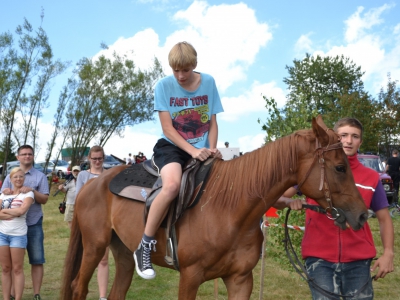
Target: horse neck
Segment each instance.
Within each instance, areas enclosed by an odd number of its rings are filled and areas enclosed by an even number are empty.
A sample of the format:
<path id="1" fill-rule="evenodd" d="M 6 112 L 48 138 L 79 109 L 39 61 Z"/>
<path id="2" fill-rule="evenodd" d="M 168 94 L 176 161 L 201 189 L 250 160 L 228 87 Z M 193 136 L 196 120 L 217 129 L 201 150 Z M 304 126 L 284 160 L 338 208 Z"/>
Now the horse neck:
<path id="1" fill-rule="evenodd" d="M 296 148 L 293 136 L 289 136 L 268 144 L 261 148 L 237 158 L 227 162 L 221 162 L 217 164 L 211 175 L 210 180 L 214 186 L 206 189 L 211 193 L 212 189 L 216 189 L 218 194 L 218 203 L 215 205 L 221 205 L 223 209 L 238 210 L 246 219 L 246 215 L 262 216 L 265 212 L 288 188 L 296 183 L 296 177 L 295 177 L 297 158 Z"/>

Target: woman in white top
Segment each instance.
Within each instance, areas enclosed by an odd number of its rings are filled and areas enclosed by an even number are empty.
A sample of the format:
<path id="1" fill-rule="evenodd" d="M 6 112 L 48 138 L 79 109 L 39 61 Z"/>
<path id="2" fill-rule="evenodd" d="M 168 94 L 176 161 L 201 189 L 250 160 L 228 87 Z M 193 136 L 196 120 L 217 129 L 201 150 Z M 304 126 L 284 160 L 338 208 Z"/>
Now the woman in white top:
<path id="1" fill-rule="evenodd" d="M 2 287 L 3 299 L 10 299 L 11 289 L 12 282 L 14 286 L 15 298 L 17 300 L 22 298 L 24 286 L 24 275 L 23 270 L 25 249 L 27 245 L 27 233 L 26 214 L 29 208 L 34 202 L 34 195 L 32 191 L 23 194 L 20 190 L 23 186 L 25 177 L 25 173 L 21 168 L 17 167 L 10 172 L 10 178 L 13 188 L 11 195 L 0 195 L 0 202 L 1 206 L 0 215 L 0 263 L 2 271 Z"/>

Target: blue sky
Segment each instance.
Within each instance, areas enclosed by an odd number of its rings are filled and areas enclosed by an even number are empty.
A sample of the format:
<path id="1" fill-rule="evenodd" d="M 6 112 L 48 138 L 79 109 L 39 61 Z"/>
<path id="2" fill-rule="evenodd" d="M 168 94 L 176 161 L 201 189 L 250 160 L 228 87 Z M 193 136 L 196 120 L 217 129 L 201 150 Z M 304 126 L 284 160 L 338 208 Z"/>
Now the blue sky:
<path id="1" fill-rule="evenodd" d="M 281 106 L 285 103 L 286 87 L 282 79 L 287 76 L 286 65 L 293 66 L 293 59 L 302 59 L 306 53 L 325 55 L 344 55 L 351 58 L 365 73 L 364 77 L 365 89 L 375 97 L 382 86 L 386 86 L 389 71 L 393 80 L 400 80 L 400 1 L 361 1 L 355 0 L 319 1 L 315 0 L 307 1 L 231 1 L 121 0 L 116 1 L 94 0 L 77 1 L 31 0 L 8 1 L 2 0 L 0 14 L 0 32 L 14 32 L 17 25 L 23 24 L 24 16 L 36 29 L 40 24 L 41 7 L 45 15 L 42 26 L 48 35 L 55 57 L 64 61 L 71 61 L 73 65 L 82 57 L 96 57 L 101 53 L 100 42 L 106 43 L 111 50 L 122 54 L 134 50 L 130 57 L 140 68 L 147 68 L 155 55 L 161 61 L 166 74 L 172 74 L 167 62 L 168 52 L 173 45 L 184 40 L 193 44 L 198 53 L 198 71 L 212 74 L 216 80 L 225 112 L 218 115 L 219 133 L 218 146 L 222 148 L 225 141 L 229 141 L 231 147 L 238 147 L 245 153 L 261 146 L 264 134 L 256 119 L 264 120 L 268 117 L 262 95 L 275 98 Z M 134 155 L 140 150 L 150 157 L 153 146 L 161 133 L 159 121 L 145 123 L 126 129 L 124 138 L 113 137 L 105 147 L 107 154 L 113 154 L 123 158 L 131 151 Z M 37 159 L 43 159 L 60 90 L 66 83 L 70 70 L 55 80 L 52 85 L 51 104 L 41 120 L 40 146 Z"/>

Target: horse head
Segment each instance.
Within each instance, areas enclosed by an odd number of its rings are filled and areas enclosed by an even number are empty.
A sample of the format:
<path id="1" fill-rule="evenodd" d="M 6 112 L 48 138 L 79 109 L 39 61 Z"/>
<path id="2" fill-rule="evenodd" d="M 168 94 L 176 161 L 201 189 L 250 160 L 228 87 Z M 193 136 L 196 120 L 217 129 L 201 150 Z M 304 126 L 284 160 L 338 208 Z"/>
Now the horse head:
<path id="1" fill-rule="evenodd" d="M 302 157 L 299 157 L 298 177 L 299 187 L 304 194 L 318 202 L 319 205 L 325 209 L 328 217 L 332 218 L 337 226 L 346 229 L 349 225 L 355 230 L 360 229 L 368 218 L 366 206 L 355 184 L 351 169 L 345 153 L 344 152 L 338 136 L 332 129 L 327 128 L 323 121 L 321 116 L 312 119 L 312 127 L 315 138 L 314 142 L 308 143 Z M 320 188 L 315 189 L 316 182 Z"/>

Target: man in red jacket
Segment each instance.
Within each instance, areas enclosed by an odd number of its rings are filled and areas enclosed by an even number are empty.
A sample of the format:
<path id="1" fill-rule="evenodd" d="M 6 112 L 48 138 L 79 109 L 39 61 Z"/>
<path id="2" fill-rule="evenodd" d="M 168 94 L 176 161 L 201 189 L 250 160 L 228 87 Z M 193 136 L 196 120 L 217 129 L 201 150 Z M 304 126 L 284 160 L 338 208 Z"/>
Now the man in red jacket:
<path id="1" fill-rule="evenodd" d="M 350 228 L 343 230 L 333 224 L 335 223 L 324 215 L 310 210 L 306 210 L 306 229 L 302 244 L 302 254 L 308 274 L 314 280 L 309 284 L 313 299 L 340 299 L 340 297 L 329 297 L 316 288 L 313 283 L 331 293 L 344 295 L 352 297 L 347 299 L 373 299 L 373 290 L 371 276 L 371 272 L 378 270 L 375 276 L 375 280 L 383 277 L 394 270 L 393 261 L 394 252 L 393 248 L 394 240 L 393 224 L 388 211 L 388 202 L 377 172 L 364 166 L 358 161 L 357 152 L 362 143 L 363 126 L 356 118 L 343 118 L 336 123 L 334 130 L 340 136 L 344 151 L 347 155 L 356 185 L 365 202 L 366 206 L 375 212 L 379 223 L 382 243 L 384 250 L 383 254 L 376 260 L 371 268 L 371 260 L 377 255 L 370 229 L 367 222 L 362 229 L 355 231 Z M 293 209 L 301 209 L 301 201 L 283 197 L 277 201 L 276 208 L 289 207 Z M 314 200 L 306 198 L 308 204 L 317 204 Z"/>

